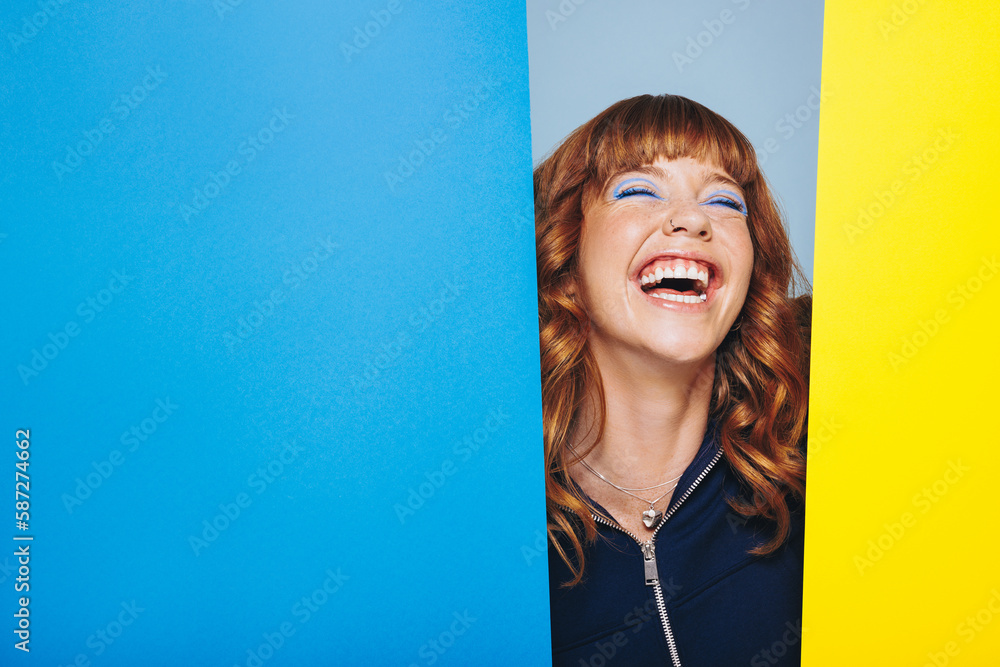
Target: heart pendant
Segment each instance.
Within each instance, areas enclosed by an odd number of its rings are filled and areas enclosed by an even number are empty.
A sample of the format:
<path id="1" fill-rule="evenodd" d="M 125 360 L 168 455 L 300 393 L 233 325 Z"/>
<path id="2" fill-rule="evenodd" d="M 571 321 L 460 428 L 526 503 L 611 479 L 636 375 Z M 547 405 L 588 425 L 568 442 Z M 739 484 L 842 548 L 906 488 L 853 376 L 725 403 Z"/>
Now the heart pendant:
<path id="1" fill-rule="evenodd" d="M 642 517 L 643 522 L 647 528 L 652 528 L 655 523 L 659 520 L 662 515 L 662 513 L 651 508 L 642 513 Z"/>

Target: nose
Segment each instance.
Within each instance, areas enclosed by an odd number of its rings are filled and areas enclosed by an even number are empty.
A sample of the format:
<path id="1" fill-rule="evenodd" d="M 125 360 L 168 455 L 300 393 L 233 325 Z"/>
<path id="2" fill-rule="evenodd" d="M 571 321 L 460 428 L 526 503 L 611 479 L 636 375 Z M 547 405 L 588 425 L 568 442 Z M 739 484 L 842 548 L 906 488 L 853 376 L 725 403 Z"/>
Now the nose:
<path id="1" fill-rule="evenodd" d="M 662 232 L 667 236 L 680 235 L 686 235 L 707 241 L 711 239 L 712 233 L 711 219 L 703 209 L 703 207 L 695 203 L 691 203 L 677 208 L 667 214 Z"/>

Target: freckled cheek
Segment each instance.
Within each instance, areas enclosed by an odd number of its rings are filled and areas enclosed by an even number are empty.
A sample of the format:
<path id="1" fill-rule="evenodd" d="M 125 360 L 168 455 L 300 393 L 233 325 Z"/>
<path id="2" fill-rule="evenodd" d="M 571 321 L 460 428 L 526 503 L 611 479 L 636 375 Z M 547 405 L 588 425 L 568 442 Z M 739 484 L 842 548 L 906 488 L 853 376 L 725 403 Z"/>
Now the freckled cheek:
<path id="1" fill-rule="evenodd" d="M 744 229 L 732 237 L 727 245 L 731 250 L 730 255 L 731 269 L 738 278 L 738 282 L 743 284 L 744 287 L 748 286 L 752 273 L 754 258 L 753 260 L 754 252 L 753 245 L 748 230 Z"/>
<path id="2" fill-rule="evenodd" d="M 648 235 L 648 213 L 633 211 L 617 215 L 605 215 L 600 211 L 591 211 L 589 215 L 585 214 L 582 225 L 578 259 L 585 290 L 595 306 L 599 303 L 607 307 L 609 299 L 615 302 L 614 308 L 619 307 L 624 291 L 627 298 L 627 276 L 636 253 Z"/>

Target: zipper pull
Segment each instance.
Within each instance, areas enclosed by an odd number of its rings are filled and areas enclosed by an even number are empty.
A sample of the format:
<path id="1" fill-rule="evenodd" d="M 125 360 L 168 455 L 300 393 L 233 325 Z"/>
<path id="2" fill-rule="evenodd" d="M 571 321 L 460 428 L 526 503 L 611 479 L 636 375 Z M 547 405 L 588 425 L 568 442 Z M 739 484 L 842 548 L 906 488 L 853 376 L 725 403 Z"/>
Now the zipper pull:
<path id="1" fill-rule="evenodd" d="M 657 584 L 659 579 L 658 575 L 657 564 L 655 557 L 655 548 L 652 540 L 642 545 L 642 549 L 644 560 L 645 582 L 647 586 L 652 586 Z"/>

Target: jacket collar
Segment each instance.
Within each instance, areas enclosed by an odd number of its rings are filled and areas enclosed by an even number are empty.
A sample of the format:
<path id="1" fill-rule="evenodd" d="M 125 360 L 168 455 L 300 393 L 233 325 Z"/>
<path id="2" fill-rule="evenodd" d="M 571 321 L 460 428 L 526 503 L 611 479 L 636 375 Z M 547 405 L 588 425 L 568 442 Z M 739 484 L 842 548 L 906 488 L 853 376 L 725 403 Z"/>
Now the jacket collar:
<path id="1" fill-rule="evenodd" d="M 710 420 L 700 447 L 696 455 L 682 475 L 675 489 L 668 507 L 668 511 L 673 508 L 690 488 L 698 477 L 712 461 L 721 446 L 718 437 L 718 425 L 714 420 Z"/>

